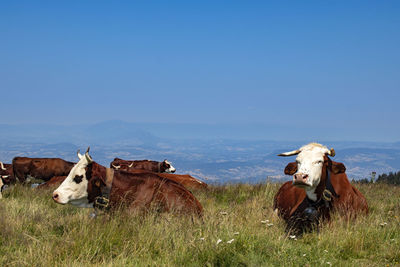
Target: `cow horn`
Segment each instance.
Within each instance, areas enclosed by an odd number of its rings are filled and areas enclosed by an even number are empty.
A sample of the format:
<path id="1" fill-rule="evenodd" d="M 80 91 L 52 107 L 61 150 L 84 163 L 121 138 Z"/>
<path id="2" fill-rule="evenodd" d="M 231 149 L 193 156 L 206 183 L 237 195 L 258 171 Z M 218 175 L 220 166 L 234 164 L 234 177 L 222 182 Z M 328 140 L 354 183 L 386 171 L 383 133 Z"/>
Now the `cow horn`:
<path id="1" fill-rule="evenodd" d="M 86 151 L 86 153 L 88 153 L 90 149 L 90 147 L 89 145 Z"/>
<path id="2" fill-rule="evenodd" d="M 114 169 L 118 170 L 118 169 L 122 167 L 120 166 L 116 166 L 113 164 L 111 164 Z"/>
<path id="3" fill-rule="evenodd" d="M 128 166 L 130 169 L 132 167 L 134 163 L 133 162 L 129 165 Z"/>
<path id="4" fill-rule="evenodd" d="M 334 149 L 332 148 L 331 148 L 328 153 L 328 155 L 331 155 L 329 156 L 334 157 L 336 154 Z"/>
<path id="5" fill-rule="evenodd" d="M 296 155 L 300 153 L 302 151 L 298 150 L 294 150 L 294 151 L 287 152 L 279 154 L 277 155 L 280 156 L 284 156 L 284 157 Z"/>
<path id="6" fill-rule="evenodd" d="M 80 149 L 78 149 L 77 154 L 78 158 L 81 159 L 83 157 L 80 153 Z"/>
<path id="7" fill-rule="evenodd" d="M 1 168 L 1 169 L 5 171 L 6 169 L 3 164 L 4 163 L 0 162 Z"/>
<path id="8" fill-rule="evenodd" d="M 91 157 L 88 153 L 87 151 L 85 154 L 85 156 L 88 162 L 89 163 L 93 162 L 92 158 Z"/>

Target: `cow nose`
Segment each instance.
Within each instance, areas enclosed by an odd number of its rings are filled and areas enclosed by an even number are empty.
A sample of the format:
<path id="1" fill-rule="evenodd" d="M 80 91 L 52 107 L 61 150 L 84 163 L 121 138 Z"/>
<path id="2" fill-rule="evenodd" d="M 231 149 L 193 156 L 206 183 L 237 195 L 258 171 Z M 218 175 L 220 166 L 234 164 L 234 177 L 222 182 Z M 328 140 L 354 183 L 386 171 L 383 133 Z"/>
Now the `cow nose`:
<path id="1" fill-rule="evenodd" d="M 59 197 L 58 193 L 54 192 L 52 198 L 54 201 L 57 201 Z"/>
<path id="2" fill-rule="evenodd" d="M 175 173 L 176 170 L 173 170 L 170 172 Z"/>
<path id="3" fill-rule="evenodd" d="M 307 178 L 308 178 L 308 174 L 298 173 L 297 172 L 294 176 L 294 181 L 297 182 L 302 182 L 302 183 L 306 182 Z"/>

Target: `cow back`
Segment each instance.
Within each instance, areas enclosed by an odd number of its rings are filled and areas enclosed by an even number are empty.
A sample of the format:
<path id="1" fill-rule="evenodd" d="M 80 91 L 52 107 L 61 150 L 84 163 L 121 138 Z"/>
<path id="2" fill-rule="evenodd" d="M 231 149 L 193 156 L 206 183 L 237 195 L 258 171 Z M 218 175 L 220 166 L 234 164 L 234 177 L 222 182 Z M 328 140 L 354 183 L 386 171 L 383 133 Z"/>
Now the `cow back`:
<path id="1" fill-rule="evenodd" d="M 62 159 L 58 158 L 38 158 L 18 157 L 13 158 L 13 169 L 15 177 L 22 182 L 25 182 L 28 177 L 32 177 L 36 179 L 41 179 L 45 181 L 49 180 L 55 176 L 67 176 L 70 171 L 74 165 L 74 163 L 66 161 Z"/>
<path id="2" fill-rule="evenodd" d="M 159 173 L 158 173 L 156 174 L 166 179 L 168 179 L 176 182 L 184 186 L 185 188 L 190 189 L 205 189 L 208 187 L 207 184 L 187 174 L 182 175 L 180 174 Z M 144 173 L 149 172 L 149 171 L 141 169 L 130 169 L 127 171 L 134 173 Z"/>

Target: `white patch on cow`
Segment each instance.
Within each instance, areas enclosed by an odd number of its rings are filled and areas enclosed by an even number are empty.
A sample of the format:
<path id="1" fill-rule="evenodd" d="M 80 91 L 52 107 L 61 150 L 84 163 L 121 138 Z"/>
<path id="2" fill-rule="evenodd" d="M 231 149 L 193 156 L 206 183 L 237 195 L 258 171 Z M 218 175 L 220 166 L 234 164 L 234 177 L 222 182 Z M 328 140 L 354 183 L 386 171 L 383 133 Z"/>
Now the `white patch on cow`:
<path id="1" fill-rule="evenodd" d="M 278 208 L 274 209 L 274 214 L 277 215 L 278 215 L 279 210 L 277 209 Z"/>
<path id="2" fill-rule="evenodd" d="M 167 165 L 168 163 L 170 167 L 164 171 L 167 173 L 172 173 L 176 171 L 176 169 L 172 166 L 171 162 L 170 162 L 166 160 L 164 161 Z"/>
<path id="3" fill-rule="evenodd" d="M 315 191 L 315 188 L 313 188 L 309 190 L 306 189 L 306 194 L 309 199 L 313 201 L 317 201 L 317 194 L 313 191 Z"/>
<path id="4" fill-rule="evenodd" d="M 75 206 L 82 207 L 90 207 L 93 205 L 88 203 L 88 198 L 87 200 L 88 192 L 87 194 L 88 181 L 86 177 L 86 169 L 85 169 L 90 162 L 88 161 L 87 157 L 77 154 L 80 159 L 78 163 L 72 168 L 70 172 L 66 178 L 61 184 L 53 193 L 53 200 L 60 204 L 65 204 L 69 203 Z M 77 176 L 83 176 L 81 183 L 76 183 L 73 179 Z"/>

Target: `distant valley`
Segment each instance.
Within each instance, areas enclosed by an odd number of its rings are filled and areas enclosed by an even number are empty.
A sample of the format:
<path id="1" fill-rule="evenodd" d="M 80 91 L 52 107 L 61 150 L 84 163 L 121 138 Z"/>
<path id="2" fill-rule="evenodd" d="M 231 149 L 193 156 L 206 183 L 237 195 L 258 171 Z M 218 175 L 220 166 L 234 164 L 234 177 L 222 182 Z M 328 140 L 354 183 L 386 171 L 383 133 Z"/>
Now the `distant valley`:
<path id="1" fill-rule="evenodd" d="M 19 125 L 1 125 L 0 140 L 0 160 L 4 162 L 11 162 L 12 158 L 16 156 L 45 157 L 59 157 L 72 161 L 77 161 L 76 153 L 77 149 L 84 151 L 90 144 L 92 158 L 101 164 L 108 166 L 114 157 L 129 159 L 151 159 L 160 161 L 166 159 L 171 160 L 179 173 L 188 173 L 209 183 L 229 183 L 246 182 L 254 183 L 268 181 L 281 181 L 291 178 L 283 174 L 283 170 L 287 163 L 295 158 L 282 158 L 275 155 L 282 152 L 295 149 L 313 140 L 287 142 L 287 141 L 251 140 L 218 138 L 213 138 L 213 134 L 207 134 L 207 129 L 203 129 L 204 137 L 191 138 L 185 137 L 177 138 L 167 124 L 149 126 L 118 121 L 110 121 L 98 124 L 86 126 Z M 343 162 L 346 166 L 349 179 L 358 179 L 370 177 L 370 172 L 386 173 L 400 170 L 400 143 L 354 142 L 331 141 L 317 140 L 325 145 L 335 148 L 336 154 L 335 161 Z M 201 127 L 192 125 L 188 131 L 194 130 L 191 127 Z"/>

